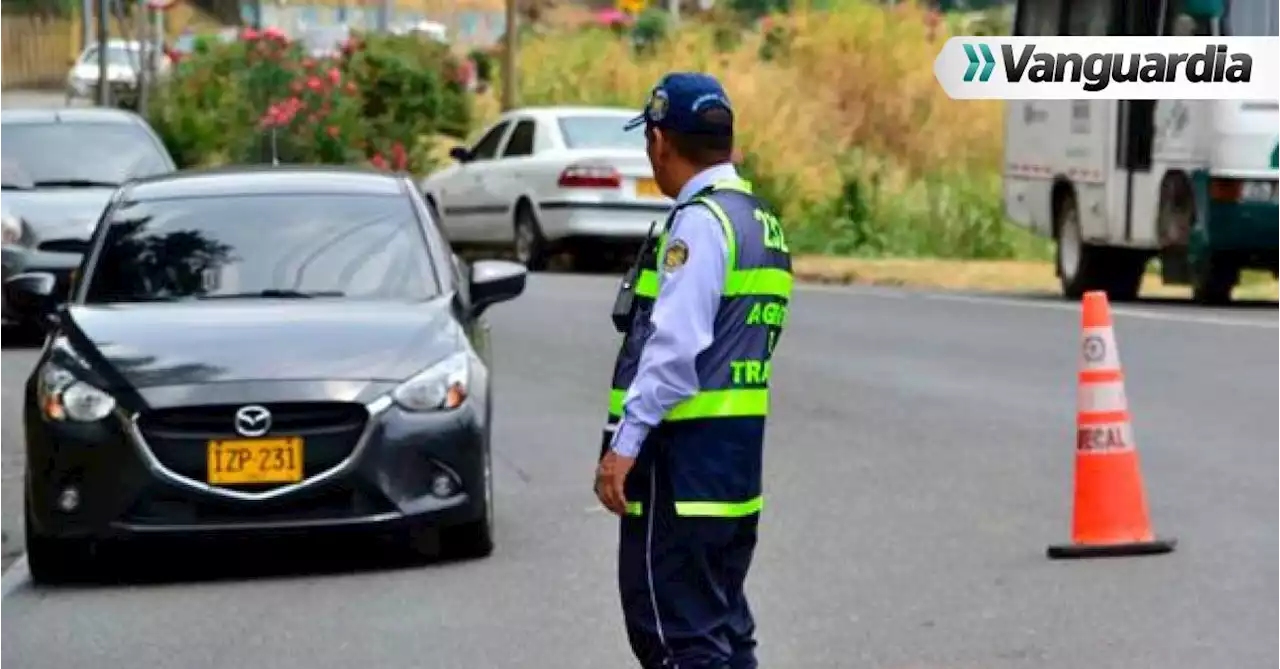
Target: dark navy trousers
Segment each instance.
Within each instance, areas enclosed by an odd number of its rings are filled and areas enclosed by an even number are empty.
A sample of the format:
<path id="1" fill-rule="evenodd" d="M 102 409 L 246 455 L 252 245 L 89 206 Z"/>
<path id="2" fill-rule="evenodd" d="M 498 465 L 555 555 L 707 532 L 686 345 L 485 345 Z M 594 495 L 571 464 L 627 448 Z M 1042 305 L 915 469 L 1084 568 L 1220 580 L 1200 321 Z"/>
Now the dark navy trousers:
<path id="1" fill-rule="evenodd" d="M 644 669 L 754 669 L 757 665 L 755 655 L 754 622 L 743 588 L 757 541 L 758 514 L 740 518 L 677 517 L 670 482 L 663 472 L 663 449 L 650 439 L 627 480 L 627 501 L 642 503 L 641 515 L 628 515 L 621 520 L 618 571 L 621 600 L 630 646 Z"/>

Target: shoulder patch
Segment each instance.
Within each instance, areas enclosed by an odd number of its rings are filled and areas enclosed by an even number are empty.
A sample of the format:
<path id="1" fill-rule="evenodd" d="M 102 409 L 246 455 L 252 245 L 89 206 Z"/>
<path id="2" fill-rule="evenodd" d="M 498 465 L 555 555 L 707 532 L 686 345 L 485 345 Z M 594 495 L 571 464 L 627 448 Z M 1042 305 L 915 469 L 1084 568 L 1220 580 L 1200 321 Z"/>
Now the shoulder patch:
<path id="1" fill-rule="evenodd" d="M 675 239 L 667 247 L 663 261 L 664 270 L 668 272 L 674 271 L 685 264 L 688 258 L 689 250 L 688 246 L 683 240 Z"/>

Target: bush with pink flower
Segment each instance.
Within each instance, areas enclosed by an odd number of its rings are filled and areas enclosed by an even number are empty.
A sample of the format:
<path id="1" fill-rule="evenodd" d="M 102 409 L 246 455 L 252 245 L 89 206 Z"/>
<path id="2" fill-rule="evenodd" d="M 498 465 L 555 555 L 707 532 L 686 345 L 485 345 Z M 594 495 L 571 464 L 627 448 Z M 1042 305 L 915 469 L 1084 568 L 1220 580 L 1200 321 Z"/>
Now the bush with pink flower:
<path id="1" fill-rule="evenodd" d="M 182 166 L 193 166 L 266 162 L 340 164 L 366 162 L 379 168 L 425 173 L 433 166 L 430 138 L 441 134 L 462 137 L 470 130 L 471 107 L 460 68 L 450 52 L 434 42 L 399 36 L 355 36 L 334 58 L 313 58 L 278 29 L 245 30 L 235 42 L 204 45 L 176 64 L 174 73 L 149 110 L 150 120 Z"/>

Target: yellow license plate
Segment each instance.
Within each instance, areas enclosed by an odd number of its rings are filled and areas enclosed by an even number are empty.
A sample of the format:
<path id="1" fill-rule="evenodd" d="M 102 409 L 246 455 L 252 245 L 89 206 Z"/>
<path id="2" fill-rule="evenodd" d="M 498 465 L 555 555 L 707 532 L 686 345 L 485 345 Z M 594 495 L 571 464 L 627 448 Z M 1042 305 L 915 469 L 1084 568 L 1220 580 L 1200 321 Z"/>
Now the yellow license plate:
<path id="1" fill-rule="evenodd" d="M 298 437 L 280 438 L 209 440 L 207 454 L 208 482 L 213 485 L 298 482 L 303 478 L 303 440 Z"/>
<path id="2" fill-rule="evenodd" d="M 636 183 L 636 195 L 640 197 L 661 198 L 665 197 L 661 192 L 655 180 L 651 179 L 639 179 Z"/>

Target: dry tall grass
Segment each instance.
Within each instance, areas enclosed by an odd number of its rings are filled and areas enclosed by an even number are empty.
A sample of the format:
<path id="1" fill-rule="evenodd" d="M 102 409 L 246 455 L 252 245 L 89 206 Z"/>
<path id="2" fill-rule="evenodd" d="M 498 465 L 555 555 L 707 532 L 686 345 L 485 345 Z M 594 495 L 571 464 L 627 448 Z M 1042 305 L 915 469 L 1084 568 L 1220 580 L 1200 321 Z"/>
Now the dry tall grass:
<path id="1" fill-rule="evenodd" d="M 703 70 L 722 79 L 738 114 L 739 146 L 747 156 L 754 179 L 764 185 L 807 246 L 815 250 L 925 255 L 948 251 L 957 239 L 975 236 L 969 228 L 977 224 L 980 235 L 1001 235 L 994 246 L 978 239 L 981 249 L 957 250 L 959 254 L 1010 256 L 1025 252 L 1025 245 L 1000 217 L 998 167 L 1001 159 L 1002 107 L 1000 102 L 952 101 L 933 79 L 932 64 L 942 43 L 951 35 L 943 24 L 930 40 L 925 10 L 908 3 L 889 8 L 866 0 L 841 0 L 820 11 L 802 7 L 788 15 L 771 18 L 771 35 L 785 35 L 775 58 L 765 61 L 759 54 L 769 34 L 758 30 L 734 35 L 732 45 L 724 46 L 724 25 L 689 23 L 649 54 L 637 55 L 628 41 L 605 29 L 553 31 L 530 37 L 521 44 L 518 80 L 522 104 L 597 104 L 639 107 L 660 75 L 671 70 Z"/>

